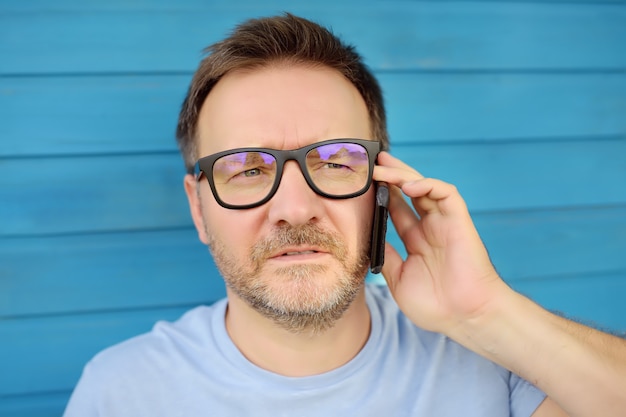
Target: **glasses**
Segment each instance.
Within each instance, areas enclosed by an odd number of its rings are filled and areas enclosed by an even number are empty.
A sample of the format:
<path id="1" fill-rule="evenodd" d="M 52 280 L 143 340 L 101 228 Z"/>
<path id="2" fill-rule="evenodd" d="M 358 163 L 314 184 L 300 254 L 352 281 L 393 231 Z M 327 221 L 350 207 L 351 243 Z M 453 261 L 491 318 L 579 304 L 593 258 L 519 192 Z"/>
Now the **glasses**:
<path id="1" fill-rule="evenodd" d="M 228 150 L 200 158 L 195 165 L 194 172 L 197 181 L 202 175 L 206 176 L 213 194 L 219 204 L 227 209 L 246 209 L 263 205 L 272 198 L 278 188 L 286 161 L 296 160 L 310 188 L 323 197 L 338 199 L 352 198 L 365 193 L 371 184 L 374 164 L 380 149 L 379 141 L 356 139 L 333 139 L 315 143 L 295 150 L 278 150 L 266 148 L 243 148 Z"/>

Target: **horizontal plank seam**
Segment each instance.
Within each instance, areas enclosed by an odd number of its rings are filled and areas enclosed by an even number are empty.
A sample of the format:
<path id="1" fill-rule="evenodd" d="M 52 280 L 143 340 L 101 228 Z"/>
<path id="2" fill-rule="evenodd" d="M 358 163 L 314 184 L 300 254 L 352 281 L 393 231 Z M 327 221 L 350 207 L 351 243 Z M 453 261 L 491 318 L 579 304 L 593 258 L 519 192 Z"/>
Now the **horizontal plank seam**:
<path id="1" fill-rule="evenodd" d="M 511 214 L 532 213 L 557 213 L 583 211 L 593 211 L 621 209 L 626 210 L 626 202 L 622 203 L 600 204 L 574 205 L 562 206 L 540 207 L 526 207 L 491 210 L 472 210 L 470 209 L 472 216 L 486 216 Z"/>
<path id="2" fill-rule="evenodd" d="M 371 70 L 378 75 L 408 74 L 425 75 L 559 75 L 591 75 L 626 74 L 626 67 L 556 67 L 552 68 L 530 67 L 523 67 L 509 68 L 505 67 L 467 68 L 426 68 L 414 67 L 386 68 L 370 65 Z M 195 69 L 188 70 L 168 70 L 146 71 L 70 71 L 48 72 L 32 72 L 28 71 L 18 72 L 0 72 L 0 80 L 4 78 L 10 79 L 21 78 L 84 78 L 97 77 L 101 78 L 108 77 L 114 78 L 119 77 L 131 77 L 144 76 L 149 77 L 160 76 L 164 77 L 171 76 L 192 76 Z"/>
<path id="3" fill-rule="evenodd" d="M 0 234 L 0 239 L 4 240 L 17 239 L 34 239 L 64 237 L 87 236 L 92 236 L 118 234 L 143 233 L 195 230 L 190 218 L 189 224 L 176 226 L 170 226 L 147 228 L 119 229 L 70 231 L 66 232 L 40 233 L 8 234 Z M 557 213 L 583 211 L 591 211 L 621 209 L 626 210 L 626 201 L 622 203 L 609 204 L 570 205 L 566 206 L 534 207 L 526 207 L 506 209 L 488 210 L 472 210 L 470 206 L 471 215 L 482 217 L 497 215 L 512 215 L 526 213 Z"/>
<path id="4" fill-rule="evenodd" d="M 446 75 L 559 75 L 587 75 L 626 74 L 626 67 L 599 67 L 595 68 L 591 67 L 565 67 L 543 68 L 536 67 L 516 68 L 497 67 L 495 68 L 443 68 L 439 69 L 435 68 L 382 68 L 372 67 L 375 73 L 380 74 L 395 74 Z"/>
<path id="5" fill-rule="evenodd" d="M 182 157 L 179 150 L 176 147 L 171 149 L 135 150 L 95 152 L 62 153 L 44 154 L 0 154 L 0 161 L 7 159 L 23 160 L 26 159 L 64 159 L 69 158 L 73 159 L 82 158 L 102 158 L 115 157 L 138 156 L 142 156 L 179 155 L 180 159 L 181 169 L 184 169 L 184 165 Z M 174 133 L 172 135 L 172 143 L 175 143 Z"/>
<path id="6" fill-rule="evenodd" d="M 458 139 L 429 140 L 411 141 L 405 141 L 398 143 L 393 143 L 393 136 L 390 140 L 392 153 L 395 147 L 414 147 L 418 148 L 421 146 L 452 146 L 483 145 L 504 146 L 514 144 L 560 143 L 558 144 L 605 141 L 619 141 L 626 140 L 626 131 L 618 134 L 594 135 L 576 135 L 560 136 L 512 137 L 492 139 L 480 138 Z"/>
<path id="7" fill-rule="evenodd" d="M 0 393 L 0 401 L 4 400 L 13 399 L 18 399 L 22 397 L 47 396 L 59 396 L 57 395 L 69 396 L 73 390 L 69 389 L 60 389 L 58 390 L 32 391 L 13 393 L 8 394 L 6 393 Z"/>
<path id="8" fill-rule="evenodd" d="M 16 73 L 10 72 L 6 73 L 0 72 L 0 81 L 4 78 L 10 79 L 19 78 L 99 78 L 107 78 L 130 77 L 144 76 L 148 77 L 161 76 L 167 77 L 168 76 L 192 76 L 195 70 L 159 70 L 157 71 L 85 71 L 47 72 L 22 72 Z"/>
<path id="9" fill-rule="evenodd" d="M 529 282 L 550 281 L 561 281 L 570 280 L 578 278 L 604 277 L 609 276 L 620 276 L 623 278 L 615 278 L 626 280 L 626 270 L 622 269 L 615 270 L 589 271 L 579 271 L 566 273 L 526 276 L 519 276 L 513 279 L 502 278 L 508 283 L 517 284 Z"/>
<path id="10" fill-rule="evenodd" d="M 503 146 L 517 144 L 558 143 L 562 144 L 571 143 L 606 141 L 619 141 L 626 140 L 626 131 L 619 134 L 593 135 L 584 135 L 521 137 L 512 137 L 492 139 L 483 138 L 430 140 L 410 141 L 406 141 L 395 143 L 391 140 L 391 151 L 397 147 L 414 147 L 418 148 L 421 146 L 467 146 L 478 145 Z M 94 152 L 31 154 L 2 154 L 0 151 L 0 161 L 5 160 L 50 159 L 81 158 L 90 158 L 161 155 L 177 155 L 181 152 L 176 148 L 169 149 L 137 150 Z M 174 145 L 175 141 L 172 133 L 172 142 Z M 183 167 L 183 161 L 181 156 L 181 167 Z"/>
<path id="11" fill-rule="evenodd" d="M 88 7 L 70 8 L 66 6 L 48 6 L 48 8 L 41 8 L 33 9 L 16 7 L 12 5 L 6 8 L 1 14 L 29 13 L 56 12 L 68 12 L 66 13 L 91 11 L 98 12 L 104 11 L 137 12 L 166 12 L 189 11 L 203 11 L 208 9 L 205 7 L 184 7 L 184 3 L 177 7 L 166 6 L 146 7 L 137 6 L 130 3 L 129 6 L 122 7 L 118 6 L 106 7 Z M 626 4 L 626 0 L 599 0 L 595 1 L 585 0 L 510 0 L 503 2 L 510 4 L 568 5 L 591 6 L 599 5 L 604 6 L 618 6 Z M 411 2 L 405 1 L 397 1 L 390 3 L 396 5 L 403 3 L 411 5 L 418 3 L 498 3 L 502 4 L 503 0 L 420 0 Z M 366 3 L 364 4 L 358 4 L 362 7 L 378 8 L 379 5 Z"/>
<path id="12" fill-rule="evenodd" d="M 92 309 L 94 310 L 81 309 L 69 311 L 62 311 L 8 315 L 0 316 L 0 320 L 5 321 L 11 320 L 15 321 L 74 316 L 94 316 L 115 313 L 113 314 L 152 311 L 190 309 L 202 305 L 210 305 L 217 301 L 216 299 L 207 299 L 192 303 L 145 305 L 141 306 L 106 309 Z M 556 274 L 539 275 L 531 277 L 523 277 L 509 280 L 504 277 L 505 281 L 514 284 L 519 284 L 524 282 L 553 281 L 564 281 L 579 278 L 586 278 L 593 279 L 594 277 L 621 276 L 626 280 L 626 270 L 620 269 L 615 270 L 593 271 L 579 271 L 574 273 Z"/>
<path id="13" fill-rule="evenodd" d="M 24 239 L 55 238 L 82 236 L 96 236 L 116 234 L 120 234 L 143 233 L 148 234 L 153 233 L 182 231 L 191 230 L 195 230 L 190 217 L 189 224 L 177 226 L 165 226 L 163 227 L 123 229 L 93 230 L 72 231 L 41 234 L 0 234 L 0 238 L 5 239 L 15 239 L 13 238 Z"/>
<path id="14" fill-rule="evenodd" d="M 13 321 L 25 320 L 74 316 L 95 316 L 114 313 L 127 313 L 172 310 L 187 310 L 202 305 L 210 305 L 216 302 L 218 299 L 206 299 L 191 303 L 180 303 L 168 304 L 150 305 L 134 306 L 98 309 L 82 309 L 66 311 L 58 311 L 39 313 L 32 313 L 8 315 L 0 315 L 0 321 L 15 320 Z"/>
<path id="15" fill-rule="evenodd" d="M 596 1 L 572 0 L 509 0 L 505 3 L 516 4 L 539 4 L 543 5 L 548 4 L 581 5 L 605 5 L 610 6 L 626 4 L 626 0 L 600 0 Z M 469 3 L 498 3 L 502 4 L 503 0 L 420 0 L 417 2 L 431 2 L 436 3 L 441 2 L 460 3 L 458 2 Z"/>

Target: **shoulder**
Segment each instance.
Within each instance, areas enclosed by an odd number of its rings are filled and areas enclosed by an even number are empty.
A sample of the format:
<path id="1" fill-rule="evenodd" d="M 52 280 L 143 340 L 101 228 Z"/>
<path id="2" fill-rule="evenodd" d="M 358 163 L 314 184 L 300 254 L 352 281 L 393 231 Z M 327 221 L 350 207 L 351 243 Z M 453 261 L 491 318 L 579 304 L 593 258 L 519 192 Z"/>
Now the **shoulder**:
<path id="1" fill-rule="evenodd" d="M 214 356 L 216 351 L 216 324 L 222 322 L 227 301 L 223 300 L 209 307 L 203 306 L 197 307 L 187 312 L 180 318 L 173 322 L 160 321 L 155 324 L 151 331 L 134 337 L 110 347 L 97 354 L 87 363 L 70 399 L 64 416 L 103 415 L 129 416 L 142 415 L 160 415 L 171 403 L 172 399 L 181 398 L 186 395 L 184 390 L 197 385 L 198 367 L 209 366 L 205 358 Z"/>
<path id="2" fill-rule="evenodd" d="M 200 346 L 205 346 L 207 340 L 211 338 L 211 325 L 214 316 L 223 310 L 225 302 L 221 301 L 211 306 L 200 306 L 188 311 L 175 322 L 158 321 L 149 332 L 131 338 L 107 348 L 95 355 L 86 366 L 92 376 L 101 381 L 127 379 L 137 375 L 147 376 L 163 368 L 164 362 L 182 361 Z"/>
<path id="3" fill-rule="evenodd" d="M 393 298 L 387 286 L 368 284 L 366 288 L 366 296 L 372 322 L 372 332 L 380 349 L 384 350 L 386 355 L 391 353 L 396 357 L 406 361 L 412 362 L 419 358 L 419 362 L 415 365 L 423 368 L 424 364 L 433 365 L 450 363 L 450 359 L 469 356 L 469 360 L 475 359 L 475 355 L 444 335 L 425 330 L 417 326 L 404 315 Z"/>
<path id="4" fill-rule="evenodd" d="M 373 326 L 376 315 L 380 317 L 381 336 L 378 342 L 387 367 L 394 368 L 394 372 L 390 374 L 390 380 L 397 380 L 410 368 L 412 377 L 406 384 L 417 383 L 412 391 L 421 393 L 421 401 L 428 405 L 427 410 L 442 409 L 437 407 L 451 407 L 456 415 L 463 414 L 463 410 L 455 407 L 459 404 L 463 404 L 471 409 L 486 410 L 482 415 L 501 415 L 504 410 L 510 410 L 511 415 L 530 415 L 540 402 L 544 399 L 545 395 L 531 384 L 507 370 L 470 350 L 444 335 L 427 331 L 414 325 L 400 310 L 387 287 L 369 284 L 366 289 Z M 448 401 L 450 396 L 456 396 L 458 403 Z"/>
<path id="5" fill-rule="evenodd" d="M 369 308 L 372 315 L 372 321 L 380 320 L 380 325 L 382 329 L 382 341 L 397 339 L 396 349 L 407 350 L 407 355 L 433 359 L 428 362 L 432 364 L 440 363 L 445 364 L 452 364 L 456 362 L 461 362 L 466 366 L 473 362 L 500 370 L 502 369 L 486 359 L 480 356 L 442 334 L 425 330 L 417 326 L 407 318 L 397 305 L 391 294 L 389 289 L 385 286 L 368 284 L 366 288 Z"/>
<path id="6" fill-rule="evenodd" d="M 379 335 L 377 343 L 386 356 L 390 355 L 398 359 L 400 363 L 398 372 L 403 368 L 407 366 L 421 374 L 431 376 L 445 385 L 452 383 L 446 380 L 454 374 L 454 380 L 485 384 L 485 379 L 504 387 L 509 384 L 510 372 L 485 358 L 471 351 L 445 335 L 425 330 L 417 326 L 406 317 L 397 305 L 387 286 L 367 285 L 368 303 L 372 317 L 372 326 L 380 327 Z"/>
<path id="7" fill-rule="evenodd" d="M 376 284 L 367 284 L 366 289 L 366 297 L 372 318 L 373 323 L 379 320 L 384 332 L 399 332 L 398 336 L 404 336 L 410 334 L 419 339 L 424 343 L 440 343 L 442 339 L 446 339 L 443 335 L 425 330 L 417 326 L 406 317 L 394 300 L 388 287 L 384 285 Z M 387 334 L 386 337 L 393 336 L 393 334 Z"/>

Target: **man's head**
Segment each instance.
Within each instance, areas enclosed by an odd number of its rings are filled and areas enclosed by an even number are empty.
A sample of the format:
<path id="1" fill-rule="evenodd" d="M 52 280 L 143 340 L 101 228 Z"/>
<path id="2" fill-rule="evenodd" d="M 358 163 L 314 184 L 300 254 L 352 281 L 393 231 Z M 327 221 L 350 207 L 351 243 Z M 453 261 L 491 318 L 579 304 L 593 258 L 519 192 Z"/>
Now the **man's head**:
<path id="1" fill-rule="evenodd" d="M 362 288 L 368 265 L 369 232 L 371 227 L 374 198 L 368 181 L 358 183 L 357 189 L 341 178 L 362 178 L 362 172 L 371 173 L 376 150 L 367 144 L 387 141 L 380 88 L 352 49 L 342 46 L 332 34 L 310 22 L 288 15 L 283 17 L 254 21 L 240 27 L 232 37 L 211 48 L 214 53 L 204 60 L 194 79 L 181 113 L 179 137 L 188 168 L 201 158 L 213 165 L 204 172 L 186 175 L 185 185 L 193 219 L 201 240 L 208 245 L 226 283 L 230 301 L 237 299 L 280 326 L 291 331 L 324 330 L 342 316 Z M 311 154 L 277 163 L 278 159 L 303 155 L 311 148 Z M 338 138 L 354 138 L 353 143 L 336 143 Z M 278 186 L 268 194 L 263 183 Z M 329 198 L 326 194 L 342 194 L 337 198 Z M 283 175 L 273 182 L 277 171 Z M 215 182 L 220 182 L 220 189 L 216 191 Z"/>
<path id="2" fill-rule="evenodd" d="M 387 150 L 389 145 L 383 96 L 379 84 L 353 47 L 343 43 L 327 29 L 307 20 L 288 14 L 282 16 L 250 20 L 237 27 L 230 37 L 207 48 L 208 56 L 203 59 L 193 78 L 180 113 L 177 130 L 177 139 L 188 172 L 193 172 L 193 166 L 198 158 L 196 139 L 199 112 L 207 96 L 219 80 L 227 73 L 239 70 L 252 69 L 280 63 L 328 67 L 337 71 L 355 86 L 365 102 L 368 110 L 371 128 L 371 137 L 381 142 L 381 149 Z"/>

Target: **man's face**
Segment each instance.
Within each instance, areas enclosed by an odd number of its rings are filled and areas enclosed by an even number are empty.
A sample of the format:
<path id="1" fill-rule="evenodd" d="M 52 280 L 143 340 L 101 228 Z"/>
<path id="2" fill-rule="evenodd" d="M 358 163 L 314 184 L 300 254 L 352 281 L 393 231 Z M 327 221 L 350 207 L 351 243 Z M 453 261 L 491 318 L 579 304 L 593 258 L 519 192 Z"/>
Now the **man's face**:
<path id="1" fill-rule="evenodd" d="M 287 161 L 278 190 L 271 200 L 262 206 L 243 210 L 226 209 L 217 204 L 204 177 L 196 184 L 192 176 L 186 177 L 186 187 L 195 223 L 201 240 L 209 246 L 216 263 L 226 282 L 229 297 L 238 296 L 256 310 L 284 328 L 295 332 L 306 330 L 321 331 L 331 326 L 349 306 L 362 287 L 368 264 L 367 253 L 373 206 L 373 189 L 356 198 L 336 200 L 320 197 L 308 186 L 296 161 Z M 339 73 L 331 69 L 300 66 L 274 66 L 266 68 L 229 73 L 220 80 L 208 96 L 201 110 L 198 125 L 198 153 L 200 157 L 227 150 L 245 147 L 263 147 L 277 149 L 294 149 L 327 139 L 344 138 L 370 139 L 369 117 L 364 101 L 354 86 Z"/>

